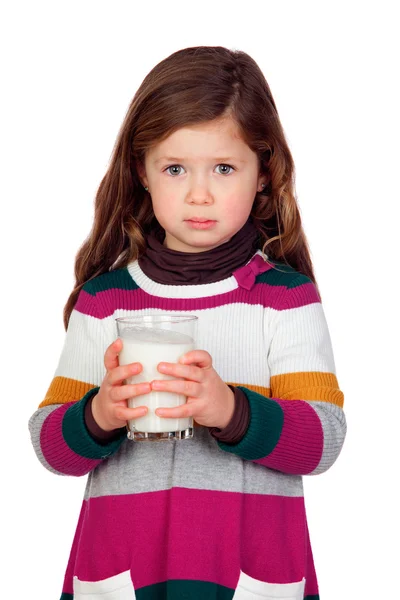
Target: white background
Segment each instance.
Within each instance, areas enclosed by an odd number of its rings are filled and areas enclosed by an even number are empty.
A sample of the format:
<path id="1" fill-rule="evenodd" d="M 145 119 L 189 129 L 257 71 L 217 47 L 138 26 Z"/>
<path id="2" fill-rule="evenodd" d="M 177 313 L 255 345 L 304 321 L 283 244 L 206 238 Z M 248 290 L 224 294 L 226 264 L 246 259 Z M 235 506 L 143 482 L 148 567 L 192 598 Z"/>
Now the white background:
<path id="1" fill-rule="evenodd" d="M 86 478 L 58 477 L 43 469 L 34 454 L 28 432 L 28 420 L 44 397 L 56 367 L 64 338 L 62 310 L 74 284 L 73 270 L 75 254 L 92 226 L 94 195 L 108 165 L 116 135 L 132 97 L 150 68 L 171 53 L 186 46 L 219 45 L 246 51 L 257 61 L 270 85 L 296 166 L 298 200 L 331 333 L 339 384 L 344 393 L 349 435 L 337 463 L 323 475 L 305 478 L 306 504 L 322 600 L 395 598 L 398 592 L 399 536 L 398 499 L 394 490 L 399 473 L 398 428 L 398 271 L 399 66 L 398 23 L 394 11 L 396 2 L 248 1 L 244 3 L 189 2 L 157 3 L 71 1 L 67 2 L 14 2 L 1 10 L 1 230 L 2 284 L 1 288 L 2 476 L 2 598 L 58 600 Z"/>

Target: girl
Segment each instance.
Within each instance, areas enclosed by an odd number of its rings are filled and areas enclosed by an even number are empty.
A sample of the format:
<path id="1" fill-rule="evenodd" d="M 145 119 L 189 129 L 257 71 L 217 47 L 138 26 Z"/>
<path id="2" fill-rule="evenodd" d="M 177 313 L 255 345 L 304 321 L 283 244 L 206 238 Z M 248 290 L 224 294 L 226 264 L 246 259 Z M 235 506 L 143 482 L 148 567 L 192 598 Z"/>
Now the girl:
<path id="1" fill-rule="evenodd" d="M 76 284 L 64 309 L 66 338 L 55 374 L 45 397 L 29 421 L 32 442 L 40 462 L 54 474 L 89 476 L 62 589 L 61 600 L 259 599 L 315 600 L 319 598 L 304 502 L 302 476 L 322 474 L 333 465 L 341 450 L 346 432 L 342 393 L 338 386 L 330 338 L 294 193 L 294 165 L 269 86 L 255 61 L 244 52 L 204 46 L 179 50 L 156 65 L 143 81 L 130 106 L 118 136 L 110 165 L 97 191 L 93 229 L 75 259 Z M 124 380 L 142 370 L 141 362 L 119 367 L 118 356 L 123 344 L 116 336 L 115 317 L 158 313 L 195 314 L 198 318 L 197 348 L 175 363 L 160 363 L 157 370 L 174 378 L 129 385 Z M 184 393 L 188 398 L 185 406 L 157 411 L 160 417 L 193 417 L 196 425 L 193 439 L 160 443 L 128 441 L 125 423 L 146 413 L 146 407 L 127 408 L 128 399 L 154 390 Z"/>

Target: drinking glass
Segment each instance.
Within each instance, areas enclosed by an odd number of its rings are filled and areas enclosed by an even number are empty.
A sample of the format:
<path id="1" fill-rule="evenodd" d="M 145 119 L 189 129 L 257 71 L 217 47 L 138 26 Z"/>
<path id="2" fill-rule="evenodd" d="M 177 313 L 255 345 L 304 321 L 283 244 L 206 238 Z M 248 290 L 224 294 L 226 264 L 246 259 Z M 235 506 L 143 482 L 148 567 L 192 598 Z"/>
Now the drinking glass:
<path id="1" fill-rule="evenodd" d="M 157 365 L 161 362 L 177 363 L 180 357 L 195 348 L 196 329 L 198 317 L 191 315 L 152 314 L 139 316 L 116 318 L 118 336 L 122 341 L 123 347 L 119 355 L 119 364 L 124 365 L 136 362 L 142 363 L 143 369 L 140 374 L 129 377 L 125 380 L 128 384 L 144 382 L 149 382 L 155 379 L 174 379 L 174 377 L 160 373 L 157 369 Z M 161 441 L 189 439 L 193 437 L 193 417 L 183 418 L 164 418 L 155 414 L 155 410 L 160 407 L 175 407 L 186 403 L 187 399 L 186 395 L 165 391 L 153 391 L 149 393 L 128 399 L 128 407 L 147 406 L 148 410 L 147 415 L 127 421 L 128 439 L 135 441 Z"/>

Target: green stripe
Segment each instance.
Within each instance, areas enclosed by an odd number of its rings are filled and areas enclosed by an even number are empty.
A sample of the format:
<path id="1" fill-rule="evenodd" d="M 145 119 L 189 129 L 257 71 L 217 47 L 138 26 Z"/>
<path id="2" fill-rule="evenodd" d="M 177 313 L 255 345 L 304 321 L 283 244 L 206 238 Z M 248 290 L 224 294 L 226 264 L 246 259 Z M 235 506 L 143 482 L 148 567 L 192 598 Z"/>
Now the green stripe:
<path id="1" fill-rule="evenodd" d="M 311 279 L 305 275 L 286 265 L 278 263 L 277 269 L 273 268 L 261 274 L 256 277 L 256 283 L 265 283 L 272 286 L 282 286 L 288 288 L 297 287 L 305 283 L 309 283 Z"/>
<path id="2" fill-rule="evenodd" d="M 310 278 L 303 274 L 299 274 L 286 286 L 290 289 L 293 289 L 298 287 L 304 284 L 309 283 L 312 281 Z"/>
<path id="3" fill-rule="evenodd" d="M 126 428 L 122 429 L 119 437 L 115 440 L 107 444 L 98 444 L 90 435 L 85 423 L 84 414 L 85 406 L 90 397 L 96 394 L 100 388 L 96 387 L 88 391 L 82 399 L 74 403 L 65 413 L 62 425 L 62 434 L 67 445 L 78 455 L 87 458 L 96 460 L 106 458 L 116 452 L 124 440 L 126 440 Z"/>
<path id="4" fill-rule="evenodd" d="M 168 599 L 175 600 L 231 600 L 234 594 L 234 590 L 218 584 L 203 581 L 185 580 L 171 580 L 148 586 L 135 590 L 136 600 L 164 600 Z"/>
<path id="5" fill-rule="evenodd" d="M 135 281 L 133 280 L 126 267 L 106 272 L 85 283 L 83 289 L 89 294 L 94 296 L 97 293 L 111 289 L 134 290 L 139 288 Z M 276 267 L 256 277 L 256 283 L 266 283 L 272 286 L 283 286 L 289 288 L 295 287 L 311 281 L 309 277 L 300 273 L 290 266 L 282 262 L 274 261 L 268 261 Z"/>
<path id="6" fill-rule="evenodd" d="M 175 600 L 231 600 L 234 594 L 234 590 L 223 586 L 207 582 L 197 581 L 174 580 L 161 583 L 145 587 L 135 591 L 137 600 L 164 600 L 168 598 Z M 73 600 L 73 595 L 68 593 L 62 593 L 60 600 Z M 303 600 L 320 600 L 319 595 L 306 595 Z"/>
<path id="7" fill-rule="evenodd" d="M 283 411 L 280 405 L 275 401 L 242 386 L 238 386 L 246 395 L 249 401 L 250 407 L 250 421 L 248 429 L 241 441 L 236 444 L 226 444 L 218 441 L 219 447 L 225 451 L 235 454 L 244 459 L 251 460 L 256 460 L 268 456 L 275 447 L 279 440 L 283 425 Z"/>
<path id="8" fill-rule="evenodd" d="M 132 290 L 140 288 L 133 280 L 126 267 L 104 273 L 85 283 L 83 289 L 89 294 L 94 296 L 96 293 L 108 290 L 112 288 L 127 290 Z"/>

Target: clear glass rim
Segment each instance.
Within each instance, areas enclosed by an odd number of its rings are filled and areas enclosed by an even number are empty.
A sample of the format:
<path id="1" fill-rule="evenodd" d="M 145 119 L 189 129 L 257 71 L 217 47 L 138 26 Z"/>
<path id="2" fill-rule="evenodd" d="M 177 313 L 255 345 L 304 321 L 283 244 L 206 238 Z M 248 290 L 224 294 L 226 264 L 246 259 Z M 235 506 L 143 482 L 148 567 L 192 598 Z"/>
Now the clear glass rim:
<path id="1" fill-rule="evenodd" d="M 182 323 L 190 321 L 194 321 L 198 320 L 198 317 L 194 315 L 167 315 L 149 314 L 149 315 L 122 317 L 116 318 L 115 321 L 122 324 L 130 324 L 147 322 L 156 323 L 162 323 L 166 322 L 173 323 Z"/>

